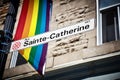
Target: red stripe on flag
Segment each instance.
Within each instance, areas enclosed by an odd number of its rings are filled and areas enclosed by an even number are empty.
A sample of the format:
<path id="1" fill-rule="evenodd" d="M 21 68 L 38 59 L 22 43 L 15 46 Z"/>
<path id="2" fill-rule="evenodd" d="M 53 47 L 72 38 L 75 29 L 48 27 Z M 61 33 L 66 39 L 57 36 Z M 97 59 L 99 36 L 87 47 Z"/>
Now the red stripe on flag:
<path id="1" fill-rule="evenodd" d="M 14 40 L 18 40 L 21 39 L 24 27 L 27 14 L 28 8 L 29 0 L 24 0 L 22 8 L 22 10 L 18 24 L 16 32 L 14 39 Z"/>

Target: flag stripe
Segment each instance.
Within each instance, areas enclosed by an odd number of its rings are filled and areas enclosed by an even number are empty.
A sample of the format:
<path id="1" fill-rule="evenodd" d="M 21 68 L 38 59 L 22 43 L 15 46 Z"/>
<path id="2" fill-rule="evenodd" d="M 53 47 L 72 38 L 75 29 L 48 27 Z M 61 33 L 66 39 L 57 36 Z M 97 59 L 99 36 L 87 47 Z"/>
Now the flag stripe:
<path id="1" fill-rule="evenodd" d="M 39 65 L 38 72 L 42 72 L 43 68 L 42 65 L 43 67 L 45 63 L 44 63 L 46 60 L 46 56 L 48 44 L 47 42 L 45 45 L 44 43 L 42 54 L 42 56 L 40 60 Z M 46 33 L 49 29 L 49 17 L 50 11 L 50 6 L 48 2 L 47 3 L 47 12 L 49 12 L 49 13 L 46 13 L 47 18 L 46 19 Z"/>
<path id="2" fill-rule="evenodd" d="M 29 5 L 26 19 L 24 29 L 22 34 L 22 38 L 24 38 L 28 37 L 28 35 L 30 27 L 29 28 L 32 17 L 33 10 L 34 2 L 33 0 L 29 0 Z"/>
<path id="3" fill-rule="evenodd" d="M 35 33 L 37 21 L 38 12 L 39 0 L 34 0 L 33 12 L 32 17 L 30 28 L 29 32 L 28 37 L 36 35 L 35 34 Z M 30 60 L 29 59 L 31 48 L 28 48 L 24 50 L 24 55 L 22 56 L 24 56 L 26 60 Z"/>
<path id="4" fill-rule="evenodd" d="M 42 10 L 42 18 L 41 23 L 40 27 L 41 25 L 40 32 L 41 33 L 45 32 L 46 24 L 46 16 L 47 4 L 47 0 L 42 0 L 43 7 Z M 39 45 L 37 48 L 35 57 L 34 61 L 34 65 L 36 65 L 36 70 L 38 70 L 39 66 L 39 62 L 41 57 L 43 46 L 44 45 Z M 39 56 L 38 57 L 38 55 L 39 55 Z"/>
<path id="5" fill-rule="evenodd" d="M 41 19 L 42 13 L 41 14 L 42 10 L 42 1 L 40 0 L 39 3 L 39 8 L 38 19 L 37 24 L 36 28 L 37 26 L 35 34 L 36 35 L 40 33 L 40 30 L 39 32 L 41 25 L 40 27 L 41 23 Z M 30 54 L 29 60 L 34 67 L 35 67 L 34 62 L 35 55 L 37 47 L 38 46 L 36 46 L 32 48 Z"/>
<path id="6" fill-rule="evenodd" d="M 15 34 L 14 40 L 18 40 L 21 39 L 22 34 L 21 34 L 23 31 L 24 26 L 27 14 L 28 8 L 28 6 L 29 0 L 24 0 L 22 10 L 19 21 L 18 26 L 16 32 L 16 36 Z M 24 14 L 24 15 L 23 16 L 23 14 Z"/>
<path id="7" fill-rule="evenodd" d="M 29 0 L 29 3 L 27 15 L 24 28 L 23 31 L 21 39 L 22 38 L 26 38 L 28 35 L 30 27 L 29 28 L 32 17 L 33 10 L 34 2 L 33 0 Z M 20 50 L 20 52 L 23 56 L 24 53 L 24 50 Z M 23 13 L 23 15 L 24 15 L 24 14 Z"/>

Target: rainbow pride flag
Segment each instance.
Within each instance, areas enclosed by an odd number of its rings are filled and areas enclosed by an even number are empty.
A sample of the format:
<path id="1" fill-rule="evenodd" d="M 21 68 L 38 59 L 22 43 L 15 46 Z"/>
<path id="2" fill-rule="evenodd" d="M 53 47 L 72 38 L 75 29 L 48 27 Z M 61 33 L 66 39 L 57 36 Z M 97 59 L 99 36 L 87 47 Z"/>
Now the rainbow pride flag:
<path id="1" fill-rule="evenodd" d="M 19 18 L 17 23 L 17 27 L 15 31 L 15 33 L 14 40 L 18 40 L 24 38 L 33 36 L 39 34 L 43 33 L 49 30 L 49 23 L 50 13 L 50 9 L 51 1 L 49 0 L 23 0 L 23 2 L 21 6 L 21 10 L 18 12 L 19 16 Z M 34 47 L 28 48 L 21 51 L 20 52 L 23 57 L 37 70 L 40 74 L 44 74 L 44 71 L 43 71 L 45 63 L 46 58 L 47 48 L 48 44 L 47 43 L 45 44 L 39 45 Z"/>

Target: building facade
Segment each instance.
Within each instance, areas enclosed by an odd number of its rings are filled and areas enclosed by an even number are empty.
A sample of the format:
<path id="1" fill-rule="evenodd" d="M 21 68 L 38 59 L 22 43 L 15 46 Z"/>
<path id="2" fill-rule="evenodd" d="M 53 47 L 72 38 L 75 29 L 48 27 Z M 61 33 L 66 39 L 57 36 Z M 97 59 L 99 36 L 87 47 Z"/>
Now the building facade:
<path id="1" fill-rule="evenodd" d="M 109 79 L 107 78 L 102 76 L 110 75 L 114 75 L 116 77 L 112 77 L 111 80 L 120 79 L 119 75 L 120 75 L 119 71 L 120 71 L 119 66 L 120 68 L 120 1 L 118 0 L 66 0 L 53 0 L 52 8 L 52 12 L 50 22 L 50 31 L 52 31 L 65 27 L 79 23 L 81 23 L 88 20 L 94 19 L 94 29 L 92 30 L 77 34 L 76 34 L 72 36 L 57 40 L 49 42 L 48 45 L 48 49 L 46 67 L 46 73 L 44 77 L 42 77 L 42 78 L 46 80 L 79 80 L 88 78 L 88 80 L 91 79 L 91 80 L 96 79 L 99 77 L 105 79 Z M 6 69 L 4 73 L 4 79 L 37 79 L 39 80 L 41 78 L 33 68 L 26 62 L 25 63 L 24 59 L 18 58 L 16 58 L 21 56 L 15 55 L 18 53 L 13 53 L 9 54 L 8 59 L 6 65 Z M 20 0 L 20 6 L 22 2 L 22 1 L 23 0 Z M 21 60 L 23 60 L 22 63 L 21 64 Z M 19 9 L 18 12 L 19 14 Z M 16 65 L 19 64 L 18 66 Z"/>

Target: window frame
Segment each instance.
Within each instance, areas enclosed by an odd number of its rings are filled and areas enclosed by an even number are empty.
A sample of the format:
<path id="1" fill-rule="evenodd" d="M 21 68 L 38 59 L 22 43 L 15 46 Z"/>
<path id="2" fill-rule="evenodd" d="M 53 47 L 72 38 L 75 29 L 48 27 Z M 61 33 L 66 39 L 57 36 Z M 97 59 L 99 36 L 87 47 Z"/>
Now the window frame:
<path id="1" fill-rule="evenodd" d="M 118 24 L 119 34 L 119 39 L 120 37 L 120 5 L 119 7 L 120 3 L 111 5 L 100 9 L 99 6 L 99 0 L 96 0 L 96 7 L 97 11 L 96 9 L 97 13 L 96 16 L 97 14 L 97 44 L 98 46 L 103 44 L 102 31 L 102 15 L 101 11 L 104 10 L 111 8 L 116 6 L 117 8 Z"/>
<path id="2" fill-rule="evenodd" d="M 16 65 L 17 60 L 19 52 L 18 54 L 18 51 L 14 51 L 13 53 L 12 51 L 12 55 L 9 68 L 14 68 Z"/>

